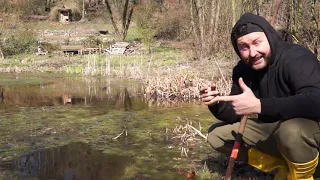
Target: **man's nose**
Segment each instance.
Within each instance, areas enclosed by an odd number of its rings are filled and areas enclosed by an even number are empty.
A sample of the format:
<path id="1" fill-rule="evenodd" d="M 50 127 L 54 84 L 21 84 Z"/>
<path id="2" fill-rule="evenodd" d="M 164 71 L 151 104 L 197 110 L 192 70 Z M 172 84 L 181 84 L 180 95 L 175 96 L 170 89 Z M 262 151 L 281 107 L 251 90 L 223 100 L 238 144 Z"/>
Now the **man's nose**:
<path id="1" fill-rule="evenodd" d="M 255 57 L 257 55 L 257 51 L 255 47 L 253 46 L 250 47 L 250 52 L 249 53 L 250 57 Z"/>

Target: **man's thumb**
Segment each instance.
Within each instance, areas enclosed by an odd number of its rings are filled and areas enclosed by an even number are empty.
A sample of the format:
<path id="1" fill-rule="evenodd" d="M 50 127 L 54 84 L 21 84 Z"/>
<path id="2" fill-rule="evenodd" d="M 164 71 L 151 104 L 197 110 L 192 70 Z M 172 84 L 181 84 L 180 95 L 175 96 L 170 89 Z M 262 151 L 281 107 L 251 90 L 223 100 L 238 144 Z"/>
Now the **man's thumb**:
<path id="1" fill-rule="evenodd" d="M 238 82 L 240 86 L 243 91 L 244 92 L 250 88 L 244 83 L 244 82 L 242 78 L 243 77 L 239 78 Z"/>

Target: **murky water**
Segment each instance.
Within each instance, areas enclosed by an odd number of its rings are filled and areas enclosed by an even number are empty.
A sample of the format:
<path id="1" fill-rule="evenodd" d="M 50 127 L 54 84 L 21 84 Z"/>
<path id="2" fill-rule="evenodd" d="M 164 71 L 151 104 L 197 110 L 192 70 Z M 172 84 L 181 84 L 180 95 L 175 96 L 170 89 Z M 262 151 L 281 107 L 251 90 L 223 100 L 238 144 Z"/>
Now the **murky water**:
<path id="1" fill-rule="evenodd" d="M 87 78 L 72 76 L 64 76 L 53 74 L 0 74 L 0 167 L 4 173 L 0 177 L 21 177 L 26 175 L 38 179 L 185 179 L 186 173 L 194 168 L 194 164 L 211 152 L 211 148 L 206 144 L 200 141 L 194 147 L 190 146 L 189 157 L 181 157 L 179 143 L 172 140 L 172 132 L 175 126 L 182 120 L 186 120 L 201 124 L 202 128 L 207 128 L 214 121 L 206 107 L 197 102 L 189 103 L 166 102 L 147 100 L 143 98 L 142 84 L 138 82 L 113 79 L 95 78 Z"/>
<path id="2" fill-rule="evenodd" d="M 7 169 L 19 170 L 20 172 L 32 175 L 41 179 L 93 179 L 97 180 L 101 179 L 116 179 L 122 175 L 125 167 L 133 163 L 134 160 L 128 156 L 123 156 L 114 154 L 108 156 L 97 150 L 92 149 L 88 144 L 77 142 L 78 143 L 73 143 L 59 147 L 40 150 L 22 156 L 9 162 L 2 164 L 2 168 Z"/>

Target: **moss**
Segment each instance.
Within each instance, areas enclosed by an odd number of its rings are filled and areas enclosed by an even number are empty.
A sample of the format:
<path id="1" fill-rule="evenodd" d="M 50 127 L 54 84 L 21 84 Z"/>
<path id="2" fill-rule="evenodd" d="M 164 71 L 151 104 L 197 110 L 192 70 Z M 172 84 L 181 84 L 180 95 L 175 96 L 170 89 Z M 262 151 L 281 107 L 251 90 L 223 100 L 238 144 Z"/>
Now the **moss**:
<path id="1" fill-rule="evenodd" d="M 178 142 L 171 142 L 168 138 L 173 136 L 172 131 L 175 126 L 187 119 L 195 123 L 200 122 L 204 128 L 212 123 L 212 117 L 209 111 L 205 107 L 193 104 L 180 107 L 163 108 L 149 107 L 145 105 L 137 99 L 133 101 L 132 109 L 125 109 L 123 105 L 116 108 L 116 101 L 111 98 L 116 96 L 124 85 L 136 87 L 134 82 L 116 81 L 113 84 L 111 94 L 101 94 L 102 97 L 110 96 L 109 101 L 96 101 L 95 103 L 67 105 L 62 105 L 58 103 L 53 106 L 48 106 L 20 107 L 16 108 L 10 107 L 6 110 L 0 109 L 2 115 L 0 118 L 1 125 L 0 130 L 0 157 L 9 160 L 26 153 L 37 149 L 53 147 L 68 144 L 72 142 L 82 142 L 89 143 L 92 147 L 101 151 L 108 155 L 120 155 L 131 157 L 134 162 L 124 169 L 124 178 L 137 175 L 135 173 L 141 174 L 147 178 L 159 177 L 161 179 L 172 179 L 183 176 L 174 171 L 168 171 L 175 168 L 189 168 L 189 164 L 190 159 L 184 158 L 180 160 L 173 160 L 180 156 L 180 151 Z M 26 74 L 18 79 L 12 78 L 13 77 L 5 74 L 0 82 L 6 84 L 6 92 L 25 93 L 19 95 L 20 99 L 29 93 L 46 95 L 43 91 L 39 91 L 39 87 L 36 82 L 50 86 L 52 82 L 59 90 L 63 89 L 58 84 L 58 82 L 64 81 L 73 88 L 73 83 L 80 87 L 86 87 L 81 85 L 82 79 L 75 76 L 67 76 L 63 78 L 53 73 L 50 79 L 45 75 L 37 75 L 35 79 Z M 210 147 L 200 144 L 199 148 L 195 148 L 188 153 L 196 153 L 196 157 L 200 158 L 205 153 L 209 152 Z M 79 91 L 75 92 L 75 87 L 71 90 L 78 96 L 84 96 L 85 92 Z M 123 134 L 116 139 L 113 139 L 122 132 L 124 128 L 127 130 L 127 137 Z M 100 83 L 105 84 L 104 80 L 95 79 L 98 88 Z M 56 93 L 54 89 L 47 88 L 48 93 Z M 177 121 L 177 117 L 180 117 L 181 122 Z M 87 78 L 86 82 L 91 82 Z M 168 129 L 167 135 L 166 128 Z"/>
<path id="2" fill-rule="evenodd" d="M 20 179 L 27 180 L 37 180 L 39 179 L 28 174 L 22 174 L 14 171 L 2 170 L 1 169 L 0 178 L 2 180 L 22 180 Z"/>
<path id="3" fill-rule="evenodd" d="M 129 179 L 133 177 L 138 173 L 139 173 L 139 168 L 135 165 L 129 165 L 131 166 L 127 166 L 125 169 L 124 175 L 123 175 L 122 179 Z"/>

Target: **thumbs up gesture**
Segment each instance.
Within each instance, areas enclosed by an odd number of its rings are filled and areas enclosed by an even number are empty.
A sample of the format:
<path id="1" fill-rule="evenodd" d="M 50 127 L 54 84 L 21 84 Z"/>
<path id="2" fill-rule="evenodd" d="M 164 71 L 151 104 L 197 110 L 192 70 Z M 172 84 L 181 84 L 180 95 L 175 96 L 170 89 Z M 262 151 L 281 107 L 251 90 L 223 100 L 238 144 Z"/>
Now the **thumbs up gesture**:
<path id="1" fill-rule="evenodd" d="M 238 80 L 240 86 L 243 91 L 243 93 L 238 95 L 224 96 L 220 96 L 216 97 L 216 100 L 219 101 L 227 101 L 231 102 L 232 105 L 234 110 L 237 115 L 243 115 L 256 114 L 261 113 L 261 103 L 259 99 L 257 99 L 252 91 L 244 82 L 242 78 L 239 78 L 239 82 Z"/>

